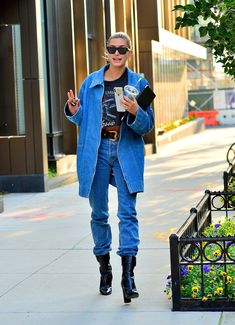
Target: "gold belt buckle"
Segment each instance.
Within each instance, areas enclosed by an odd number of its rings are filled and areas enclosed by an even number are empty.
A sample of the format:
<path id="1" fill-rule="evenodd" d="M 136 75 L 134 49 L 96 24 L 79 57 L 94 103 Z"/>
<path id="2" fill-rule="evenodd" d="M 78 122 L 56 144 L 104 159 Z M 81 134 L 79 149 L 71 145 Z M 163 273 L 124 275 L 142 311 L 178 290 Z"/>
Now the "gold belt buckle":
<path id="1" fill-rule="evenodd" d="M 114 134 L 114 138 L 110 138 L 111 141 L 116 141 L 118 139 L 119 135 L 119 133 L 117 131 L 113 130 L 111 131 L 109 131 L 109 132 Z"/>

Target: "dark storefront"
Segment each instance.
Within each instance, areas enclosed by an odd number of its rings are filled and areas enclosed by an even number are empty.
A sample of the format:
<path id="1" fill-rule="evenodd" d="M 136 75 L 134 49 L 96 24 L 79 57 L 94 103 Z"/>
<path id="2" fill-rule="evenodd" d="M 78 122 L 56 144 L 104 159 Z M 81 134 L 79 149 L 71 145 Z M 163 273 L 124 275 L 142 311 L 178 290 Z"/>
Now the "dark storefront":
<path id="1" fill-rule="evenodd" d="M 71 1 L 37 1 L 27 0 L 11 1 L 1 1 L 0 8 L 0 71 L 4 77 L 0 82 L 0 152 L 1 156 L 0 171 L 0 191 L 17 192 L 29 192 L 46 191 L 48 187 L 47 183 L 48 161 L 55 161 L 62 158 L 67 154 L 74 154 L 76 150 L 76 128 L 64 119 L 63 110 L 67 89 L 75 87 L 75 66 L 72 12 Z M 86 73 L 85 69 L 81 69 L 84 77 Z"/>

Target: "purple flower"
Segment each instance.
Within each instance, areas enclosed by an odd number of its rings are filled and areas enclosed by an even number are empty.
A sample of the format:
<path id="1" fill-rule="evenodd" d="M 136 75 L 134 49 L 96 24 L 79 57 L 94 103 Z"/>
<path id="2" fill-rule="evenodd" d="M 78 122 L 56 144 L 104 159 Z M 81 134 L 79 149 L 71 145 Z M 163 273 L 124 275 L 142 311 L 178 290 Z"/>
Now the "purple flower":
<path id="1" fill-rule="evenodd" d="M 226 244 L 227 248 L 229 245 L 234 247 L 235 245 L 235 243 L 231 241 L 230 241 L 226 242 Z"/>
<path id="2" fill-rule="evenodd" d="M 218 223 L 218 224 L 213 225 L 215 226 L 213 227 L 218 228 L 222 225 Z"/>
<path id="3" fill-rule="evenodd" d="M 166 287 L 170 288 L 171 286 L 171 275 L 168 275 L 166 281 Z"/>
<path id="4" fill-rule="evenodd" d="M 171 281 L 169 279 L 166 283 L 166 287 L 171 287 Z"/>
<path id="5" fill-rule="evenodd" d="M 203 272 L 205 273 L 209 273 L 211 269 L 212 268 L 208 265 L 204 265 L 203 268 Z"/>
<path id="6" fill-rule="evenodd" d="M 186 266 L 181 266 L 181 276 L 185 276 L 188 275 L 189 271 Z"/>

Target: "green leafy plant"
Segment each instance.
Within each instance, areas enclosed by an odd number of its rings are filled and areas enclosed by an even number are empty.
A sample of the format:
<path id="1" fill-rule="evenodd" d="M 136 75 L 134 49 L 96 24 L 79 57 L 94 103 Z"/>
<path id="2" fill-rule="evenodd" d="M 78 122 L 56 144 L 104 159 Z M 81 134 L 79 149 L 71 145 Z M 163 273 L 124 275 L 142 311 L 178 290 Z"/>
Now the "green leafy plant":
<path id="1" fill-rule="evenodd" d="M 226 0 L 222 1 L 218 0 L 193 0 L 193 4 L 181 5 L 175 5 L 173 11 L 180 11 L 184 13 L 183 16 L 177 16 L 176 21 L 175 30 L 187 26 L 200 26 L 199 29 L 200 37 L 205 37 L 204 46 L 211 49 L 216 61 L 221 63 L 226 74 L 230 75 L 235 80 L 235 4 L 235 0 Z"/>
<path id="2" fill-rule="evenodd" d="M 185 258 L 189 261 L 185 265 L 181 265 L 181 298 L 201 299 L 204 303 L 208 300 L 215 300 L 221 297 L 225 297 L 235 301 L 235 265 L 223 263 L 228 260 L 235 260 L 235 244 L 234 240 L 235 232 L 235 219 L 233 216 L 231 219 L 227 218 L 222 222 L 222 221 L 212 224 L 205 228 L 202 236 L 214 238 L 215 236 L 215 242 L 209 243 L 211 242 L 204 241 L 196 243 L 197 246 L 204 250 L 203 264 L 201 265 L 193 262 L 197 256 L 199 250 L 195 248 L 195 251 L 190 258 Z M 168 299 L 171 299 L 171 277 L 170 274 L 167 278 L 166 287 L 165 291 Z M 222 248 L 224 243 L 218 239 L 224 236 L 228 237 L 231 236 L 231 241 L 225 241 L 226 249 L 226 254 Z"/>
<path id="3" fill-rule="evenodd" d="M 55 164 L 49 164 L 48 169 L 48 175 L 49 179 L 53 178 L 57 176 L 57 172 Z"/>

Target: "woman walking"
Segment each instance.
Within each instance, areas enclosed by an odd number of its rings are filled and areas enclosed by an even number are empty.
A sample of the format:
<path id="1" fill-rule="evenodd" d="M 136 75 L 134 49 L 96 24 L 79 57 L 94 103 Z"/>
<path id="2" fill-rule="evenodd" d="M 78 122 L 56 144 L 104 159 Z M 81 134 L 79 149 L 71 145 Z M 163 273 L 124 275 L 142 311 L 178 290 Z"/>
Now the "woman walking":
<path id="1" fill-rule="evenodd" d="M 112 291 L 112 268 L 110 262 L 110 255 L 112 239 L 111 229 L 109 224 L 108 193 L 109 183 L 117 187 L 118 201 L 118 208 L 117 215 L 119 219 L 119 245 L 117 253 L 121 258 L 122 270 L 121 286 L 125 303 L 131 302 L 131 299 L 139 296 L 134 279 L 134 271 L 139 242 L 138 223 L 136 208 L 137 193 L 144 190 L 143 178 L 144 166 L 144 148 L 143 135 L 150 131 L 154 125 L 153 112 L 150 106 L 143 110 L 137 103 L 134 97 L 129 98 L 125 96 L 119 100 L 125 112 L 117 111 L 114 91 L 114 87 L 123 87 L 128 84 L 135 86 L 140 93 L 149 82 L 125 66 L 132 53 L 130 37 L 125 33 L 119 32 L 114 34 L 108 39 L 105 53 L 109 62 L 99 70 L 90 74 L 83 82 L 76 99 L 72 90 L 67 93 L 68 98 L 65 108 L 66 117 L 71 121 L 79 126 L 79 132 L 77 150 L 77 168 L 79 184 L 79 196 L 88 197 L 91 208 L 91 229 L 94 242 L 94 247 L 93 251 L 100 266 L 100 294 L 109 295 Z"/>

